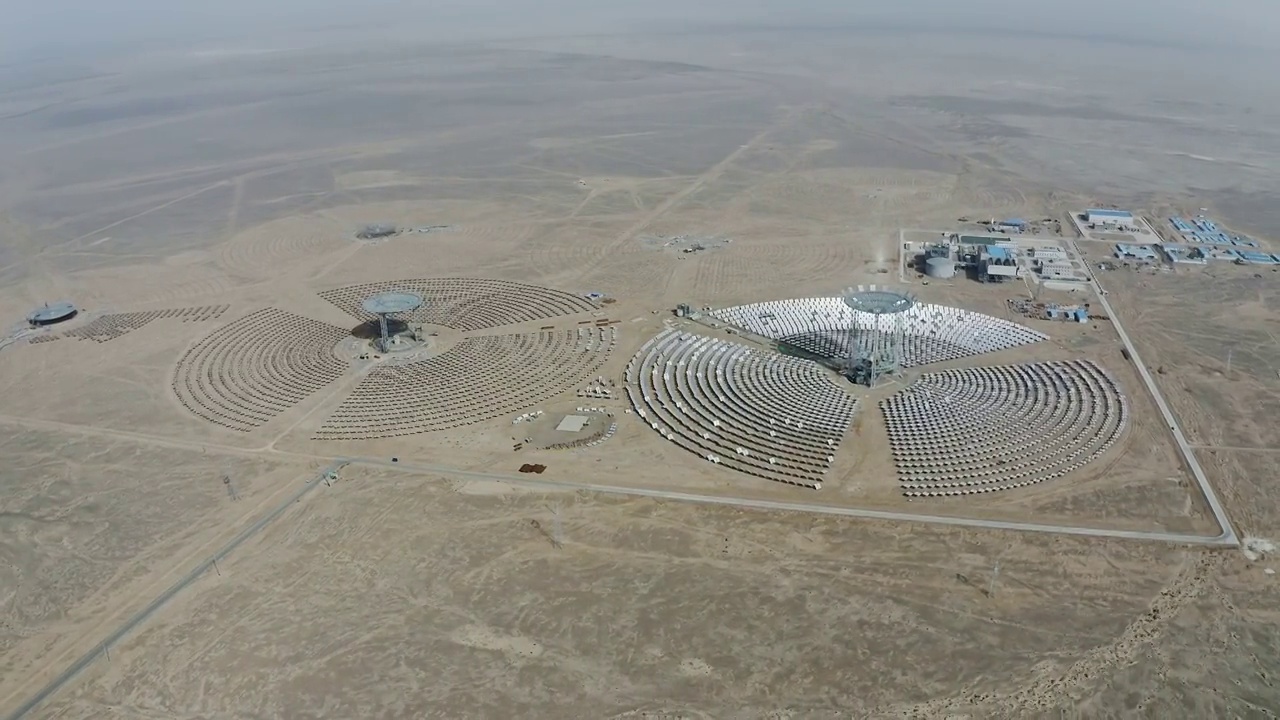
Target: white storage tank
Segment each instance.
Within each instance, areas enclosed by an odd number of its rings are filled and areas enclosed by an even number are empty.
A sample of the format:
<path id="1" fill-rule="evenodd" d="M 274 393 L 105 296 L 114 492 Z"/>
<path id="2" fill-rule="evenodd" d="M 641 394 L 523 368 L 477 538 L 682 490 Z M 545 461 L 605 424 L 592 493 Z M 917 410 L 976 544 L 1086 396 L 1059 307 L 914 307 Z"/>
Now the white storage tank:
<path id="1" fill-rule="evenodd" d="M 955 274 L 955 263 L 951 258 L 937 257 L 926 259 L 925 268 L 925 273 L 929 278 L 944 279 L 954 278 Z"/>

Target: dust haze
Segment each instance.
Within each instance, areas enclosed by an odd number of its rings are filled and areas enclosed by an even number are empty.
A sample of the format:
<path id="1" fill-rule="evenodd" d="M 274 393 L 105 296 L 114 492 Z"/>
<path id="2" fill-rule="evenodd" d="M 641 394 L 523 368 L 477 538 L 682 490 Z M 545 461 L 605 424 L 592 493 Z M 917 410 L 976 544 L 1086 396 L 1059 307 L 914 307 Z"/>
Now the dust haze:
<path id="1" fill-rule="evenodd" d="M 0 713 L 57 718 L 229 716 L 314 717 L 1275 717 L 1277 566 L 1280 275 L 1269 265 L 1137 263 L 1115 257 L 1116 233 L 1077 230 L 1082 209 L 1122 206 L 1150 225 L 1140 243 L 1175 240 L 1169 218 L 1206 214 L 1280 258 L 1279 7 L 1259 0 L 1035 3 L 921 0 L 853 8 L 834 2 L 448 0 L 417 8 L 395 0 L 189 3 L 0 0 L 0 453 Z M 999 328 L 1028 325 L 1049 339 L 937 363 L 946 375 L 1085 360 L 1127 419 L 1095 455 L 1045 482 L 982 494 L 905 498 L 880 403 L 923 377 L 918 371 L 867 392 L 804 364 L 819 393 L 859 402 L 838 451 L 820 447 L 820 491 L 723 467 L 636 411 L 660 406 L 635 379 L 659 379 L 653 347 L 674 329 L 733 353 L 691 355 L 705 363 L 774 352 L 736 329 L 674 317 L 672 311 L 833 296 L 855 284 L 900 284 L 926 304 L 963 309 Z M 1015 313 L 1030 304 L 1098 303 L 1090 284 L 1058 289 L 924 277 L 898 250 L 904 238 L 976 233 L 998 218 L 1028 218 L 1116 308 L 1077 325 Z M 379 291 L 419 292 L 424 307 L 398 327 L 410 350 L 387 351 L 361 302 Z M 1249 550 L 1222 546 L 1211 508 L 1180 453 L 1182 435 Z M 1172 434 L 1122 340 L 1121 322 L 1182 429 Z M 74 302 L 78 315 L 47 328 L 27 318 L 57 300 Z M 1016 456 L 1076 439 L 1048 433 L 1007 449 Z M 774 353 L 751 382 L 789 383 Z M 1057 408 L 1099 408 L 1064 390 Z M 385 238 L 357 237 L 370 224 L 387 224 Z"/>
<path id="2" fill-rule="evenodd" d="M 1023 3 L 1012 0 L 977 0 L 962 4 L 933 0 L 913 0 L 857 8 L 829 0 L 767 1 L 746 4 L 717 0 L 693 4 L 661 0 L 644 4 L 591 2 L 587 0 L 442 0 L 427 7 L 409 7 L 397 0 L 370 0 L 359 4 L 342 1 L 270 0 L 264 3 L 235 0 L 214 4 L 191 4 L 136 0 L 107 5 L 86 0 L 55 0 L 43 4 L 6 0 L 0 6 L 7 20 L 0 32 L 0 46 L 8 60 L 38 57 L 54 59 L 77 48 L 100 48 L 132 43 L 186 43 L 298 37 L 324 30 L 372 39 L 402 32 L 433 39 L 473 39 L 536 35 L 758 26 L 775 31 L 794 28 L 880 32 L 887 29 L 982 34 L 1029 33 L 1086 40 L 1139 41 L 1182 45 L 1194 53 L 1214 48 L 1214 55 L 1233 54 L 1246 46 L 1266 49 L 1280 26 L 1280 10 L 1264 0 L 1227 0 L 1209 5 L 1191 0 L 1112 2 L 1090 0 Z"/>

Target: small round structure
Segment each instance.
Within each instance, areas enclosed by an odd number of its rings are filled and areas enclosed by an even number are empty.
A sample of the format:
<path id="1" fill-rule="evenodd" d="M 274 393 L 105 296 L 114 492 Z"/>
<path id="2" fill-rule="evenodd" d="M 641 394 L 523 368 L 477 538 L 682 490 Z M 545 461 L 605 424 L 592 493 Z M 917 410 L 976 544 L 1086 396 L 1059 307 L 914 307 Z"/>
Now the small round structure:
<path id="1" fill-rule="evenodd" d="M 949 279 L 955 277 L 955 262 L 949 258 L 943 257 L 931 257 L 926 260 L 925 265 L 925 273 L 927 277 L 938 279 Z"/>
<path id="2" fill-rule="evenodd" d="M 33 327 L 45 326 L 55 324 L 69 320 L 75 317 L 78 311 L 71 302 L 61 301 L 53 303 L 48 303 L 31 311 L 27 316 L 28 323 Z"/>
<path id="3" fill-rule="evenodd" d="M 850 325 L 844 374 L 855 383 L 873 387 L 884 377 L 896 375 L 901 371 L 908 312 L 916 307 L 916 300 L 912 295 L 874 286 L 868 288 L 860 287 L 847 289 L 842 297 L 843 303 L 855 312 Z"/>
<path id="4" fill-rule="evenodd" d="M 379 322 L 380 336 L 376 343 L 378 349 L 385 353 L 391 352 L 393 343 L 388 321 L 390 316 L 412 312 L 420 308 L 424 303 L 423 297 L 415 293 L 400 291 L 393 291 L 380 293 L 366 298 L 362 303 L 361 307 L 366 313 L 377 316 Z"/>

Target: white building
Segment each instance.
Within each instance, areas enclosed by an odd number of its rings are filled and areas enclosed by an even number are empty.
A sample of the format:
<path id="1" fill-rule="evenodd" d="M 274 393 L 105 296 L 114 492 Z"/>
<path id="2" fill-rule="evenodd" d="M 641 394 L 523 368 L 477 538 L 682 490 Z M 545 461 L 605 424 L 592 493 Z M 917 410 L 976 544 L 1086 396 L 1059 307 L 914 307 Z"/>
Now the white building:
<path id="1" fill-rule="evenodd" d="M 1032 257 L 1036 260 L 1040 261 L 1053 260 L 1066 260 L 1068 257 L 1066 253 L 1062 248 L 1056 247 L 1037 247 L 1032 249 Z"/>
<path id="2" fill-rule="evenodd" d="M 1133 217 L 1131 213 L 1127 211 L 1102 209 L 1087 209 L 1086 214 L 1087 222 L 1091 224 L 1108 226 L 1133 226 Z"/>
<path id="3" fill-rule="evenodd" d="M 1050 260 L 1042 263 L 1039 269 L 1041 276 L 1047 278 L 1073 277 L 1076 272 L 1071 262 L 1064 260 Z"/>

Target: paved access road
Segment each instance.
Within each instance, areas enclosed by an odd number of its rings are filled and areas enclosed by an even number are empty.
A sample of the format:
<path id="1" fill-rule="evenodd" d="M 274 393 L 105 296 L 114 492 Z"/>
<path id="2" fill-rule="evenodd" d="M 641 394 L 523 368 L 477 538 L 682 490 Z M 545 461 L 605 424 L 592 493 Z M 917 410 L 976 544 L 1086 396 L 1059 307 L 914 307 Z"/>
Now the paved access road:
<path id="1" fill-rule="evenodd" d="M 1181 428 L 1151 375 L 1108 300 L 1105 292 L 1098 283 L 1076 241 L 1072 241 L 1075 251 L 1085 264 L 1086 272 L 1097 299 L 1114 326 L 1133 364 L 1139 373 L 1171 432 L 1186 465 L 1194 477 L 1222 532 L 1221 539 L 1230 539 L 1231 544 L 1238 545 L 1239 541 L 1225 510 L 1197 459 Z"/>

